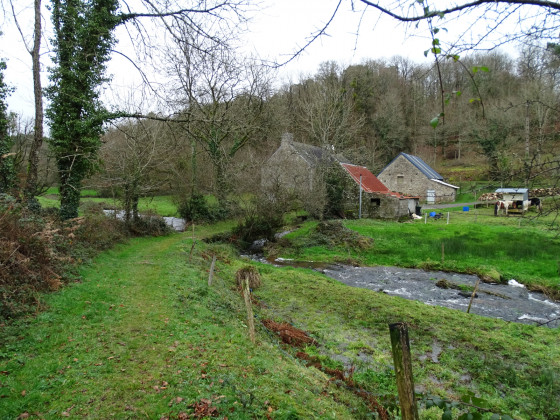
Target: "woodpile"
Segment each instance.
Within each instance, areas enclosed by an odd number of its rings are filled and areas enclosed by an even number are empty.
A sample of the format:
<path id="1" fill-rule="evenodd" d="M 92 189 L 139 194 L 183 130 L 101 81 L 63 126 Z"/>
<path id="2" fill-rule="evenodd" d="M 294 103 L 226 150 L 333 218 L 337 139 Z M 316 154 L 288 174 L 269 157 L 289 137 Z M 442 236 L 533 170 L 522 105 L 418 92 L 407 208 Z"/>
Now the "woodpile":
<path id="1" fill-rule="evenodd" d="M 552 187 L 550 188 L 537 188 L 529 190 L 529 198 L 538 197 L 547 197 L 560 195 L 560 188 L 556 187 Z M 485 193 L 479 196 L 479 201 L 494 201 L 503 200 L 503 193 L 489 192 L 491 193 Z"/>
<path id="2" fill-rule="evenodd" d="M 530 198 L 535 197 L 547 197 L 560 195 L 560 188 L 558 187 L 553 187 L 551 188 L 539 188 L 533 189 L 529 191 L 529 196 Z"/>
<path id="3" fill-rule="evenodd" d="M 494 192 L 490 193 L 486 193 L 482 194 L 479 198 L 480 201 L 494 201 L 503 200 L 503 194 L 501 193 L 497 193 Z"/>

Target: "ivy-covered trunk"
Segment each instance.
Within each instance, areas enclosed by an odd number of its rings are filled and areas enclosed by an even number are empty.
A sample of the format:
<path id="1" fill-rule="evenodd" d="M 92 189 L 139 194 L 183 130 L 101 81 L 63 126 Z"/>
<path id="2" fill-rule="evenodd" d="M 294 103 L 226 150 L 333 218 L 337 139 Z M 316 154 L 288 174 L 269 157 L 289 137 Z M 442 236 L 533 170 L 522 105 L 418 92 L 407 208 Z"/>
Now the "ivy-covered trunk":
<path id="1" fill-rule="evenodd" d="M 51 133 L 49 145 L 56 158 L 59 172 L 61 197 L 61 218 L 66 219 L 77 216 L 80 197 L 80 190 L 83 179 L 91 174 L 97 167 L 97 155 L 100 145 L 100 137 L 103 131 L 103 124 L 108 115 L 99 98 L 100 86 L 107 81 L 105 74 L 106 66 L 114 40 L 113 31 L 120 21 L 116 14 L 118 7 L 118 0 L 52 0 L 52 15 L 54 30 L 54 66 L 50 71 L 51 86 L 46 91 L 51 102 L 47 112 L 50 122 Z"/>
<path id="2" fill-rule="evenodd" d="M 139 201 L 138 182 L 137 180 L 129 182 L 128 180 L 124 185 L 123 198 L 124 216 L 126 224 L 128 225 L 132 223 L 137 223 L 139 219 L 138 208 Z"/>
<path id="3" fill-rule="evenodd" d="M 7 193 L 14 187 L 16 178 L 13 158 L 10 153 L 12 142 L 8 135 L 8 120 L 6 99 L 12 90 L 4 83 L 4 78 L 3 73 L 6 68 L 6 64 L 2 61 L 0 61 L 0 193 Z"/>
<path id="4" fill-rule="evenodd" d="M 78 172 L 72 170 L 71 163 L 67 160 L 61 159 L 58 163 L 59 176 L 60 180 L 59 192 L 60 198 L 60 217 L 65 220 L 78 217 L 78 210 L 80 199 L 81 183 L 82 179 L 78 176 L 76 176 Z"/>

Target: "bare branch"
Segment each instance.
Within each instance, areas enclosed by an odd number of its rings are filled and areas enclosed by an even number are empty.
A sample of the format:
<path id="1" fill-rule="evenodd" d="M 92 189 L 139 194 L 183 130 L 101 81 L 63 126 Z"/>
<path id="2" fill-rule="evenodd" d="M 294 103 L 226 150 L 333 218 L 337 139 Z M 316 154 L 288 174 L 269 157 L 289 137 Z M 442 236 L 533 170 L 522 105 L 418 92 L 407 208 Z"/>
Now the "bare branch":
<path id="1" fill-rule="evenodd" d="M 425 10 L 423 15 L 407 16 L 396 13 L 389 9 L 369 0 L 358 0 L 370 7 L 374 8 L 387 15 L 402 22 L 416 22 L 440 16 L 448 15 L 485 5 L 496 5 L 500 4 L 509 5 L 513 5 L 536 6 L 552 10 L 560 10 L 560 4 L 556 2 L 541 0 L 479 0 L 458 5 L 447 9 L 439 10 Z"/>

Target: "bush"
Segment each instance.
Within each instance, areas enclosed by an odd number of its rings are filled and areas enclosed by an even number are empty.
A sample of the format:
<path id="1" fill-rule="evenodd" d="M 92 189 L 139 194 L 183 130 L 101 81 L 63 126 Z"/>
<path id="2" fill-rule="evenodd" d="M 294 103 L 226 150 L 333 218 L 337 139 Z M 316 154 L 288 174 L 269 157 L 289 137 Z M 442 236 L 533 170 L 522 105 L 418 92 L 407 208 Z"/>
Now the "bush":
<path id="1" fill-rule="evenodd" d="M 262 196 L 255 199 L 244 208 L 244 216 L 234 229 L 233 233 L 240 243 L 241 247 L 248 247 L 256 240 L 260 239 L 273 240 L 275 234 L 284 224 L 283 215 L 284 217 L 284 207 L 285 203 Z"/>
<path id="2" fill-rule="evenodd" d="M 172 228 L 168 225 L 162 217 L 156 214 L 144 214 L 136 220 L 130 222 L 129 228 L 130 232 L 134 235 L 139 236 L 161 236 L 169 234 L 172 232 Z"/>
<path id="3" fill-rule="evenodd" d="M 228 215 L 227 209 L 217 206 L 210 206 L 203 195 L 194 193 L 189 197 L 180 200 L 178 207 L 179 215 L 187 222 L 193 221 L 200 222 L 211 222 L 225 219 Z"/>
<path id="4" fill-rule="evenodd" d="M 124 223 L 105 216 L 100 209 L 87 209 L 86 216 L 62 222 L 58 216 L 58 211 L 53 214 L 43 210 L 39 215 L 17 201 L 12 197 L 0 194 L 0 319 L 5 320 L 15 318 L 37 310 L 41 306 L 40 293 L 56 290 L 69 280 L 75 278 L 77 264 L 92 257 L 100 250 L 106 249 L 128 237 Z"/>
<path id="5" fill-rule="evenodd" d="M 12 197 L 5 195 L 0 195 L 0 319 L 9 319 L 26 313 L 36 308 L 39 304 L 37 292 L 57 289 L 61 284 L 60 267 L 62 262 L 56 256 L 54 247 L 52 246 L 55 236 L 59 235 L 59 231 L 39 217 L 25 209 Z"/>

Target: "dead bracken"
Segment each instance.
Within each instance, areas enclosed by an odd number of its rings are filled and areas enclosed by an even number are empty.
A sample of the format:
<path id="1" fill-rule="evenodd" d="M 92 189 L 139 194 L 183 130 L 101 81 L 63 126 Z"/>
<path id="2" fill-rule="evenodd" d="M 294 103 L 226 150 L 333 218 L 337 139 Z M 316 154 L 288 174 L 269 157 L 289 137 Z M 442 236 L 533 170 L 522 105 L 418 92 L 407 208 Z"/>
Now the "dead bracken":
<path id="1" fill-rule="evenodd" d="M 262 320 L 262 324 L 269 330 L 272 331 L 278 335 L 284 343 L 297 347 L 302 347 L 306 345 L 317 345 L 317 341 L 314 339 L 308 336 L 308 334 L 303 331 L 296 328 L 287 323 L 279 323 L 269 319 Z"/>

